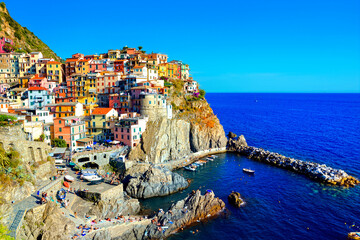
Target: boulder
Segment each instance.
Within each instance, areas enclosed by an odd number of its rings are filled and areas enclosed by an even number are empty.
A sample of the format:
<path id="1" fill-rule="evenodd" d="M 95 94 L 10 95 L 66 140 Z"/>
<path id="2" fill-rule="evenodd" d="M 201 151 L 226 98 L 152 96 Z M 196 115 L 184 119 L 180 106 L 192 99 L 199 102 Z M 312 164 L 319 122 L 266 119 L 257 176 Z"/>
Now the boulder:
<path id="1" fill-rule="evenodd" d="M 227 136 L 229 136 L 227 137 L 233 139 L 237 137 L 237 135 L 235 133 L 231 132 L 229 132 Z"/>
<path id="2" fill-rule="evenodd" d="M 242 198 L 241 197 L 240 193 L 236 192 L 232 192 L 228 197 L 228 200 L 230 204 L 236 207 L 240 207 L 244 202 Z"/>
<path id="3" fill-rule="evenodd" d="M 166 168 L 158 166 L 149 166 L 145 172 L 141 174 L 137 174 L 137 177 L 131 177 L 127 176 L 124 178 L 129 180 L 126 187 L 126 191 L 131 197 L 143 199 L 158 196 L 165 196 L 181 190 L 186 188 L 189 184 L 185 178 L 178 174 L 172 172 Z"/>

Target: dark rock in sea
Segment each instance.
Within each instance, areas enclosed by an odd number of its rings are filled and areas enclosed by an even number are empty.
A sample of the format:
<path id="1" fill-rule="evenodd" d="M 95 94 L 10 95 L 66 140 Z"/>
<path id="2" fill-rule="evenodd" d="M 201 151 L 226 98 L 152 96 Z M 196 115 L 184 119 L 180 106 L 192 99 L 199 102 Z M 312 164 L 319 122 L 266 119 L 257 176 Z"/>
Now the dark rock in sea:
<path id="1" fill-rule="evenodd" d="M 141 174 L 139 174 L 139 171 L 131 171 L 133 172 L 137 172 L 137 176 L 132 178 L 127 177 L 125 178 L 129 180 L 126 187 L 126 191 L 131 197 L 143 199 L 158 196 L 165 196 L 181 190 L 187 188 L 189 184 L 185 178 L 178 174 L 172 172 L 166 168 L 158 166 L 153 166 L 149 165 L 147 169 Z M 138 168 L 136 165 L 131 168 Z M 142 166 L 141 169 L 144 170 Z"/>
<path id="2" fill-rule="evenodd" d="M 241 197 L 240 193 L 236 192 L 232 192 L 228 197 L 228 199 L 229 203 L 236 207 L 240 207 L 244 202 L 242 198 Z"/>
<path id="3" fill-rule="evenodd" d="M 247 145 L 246 140 L 242 134 L 237 140 L 229 139 L 227 145 L 227 150 L 230 151 L 236 152 L 248 158 L 266 163 L 290 170 L 308 176 L 308 177 L 317 181 L 335 185 L 343 186 L 348 187 L 352 187 L 360 183 L 360 181 L 354 177 L 349 175 L 344 171 L 340 169 L 334 169 L 325 165 L 326 164 L 321 164 L 305 161 L 295 159 L 286 157 L 278 153 L 269 152 L 261 148 L 252 147 Z"/>
<path id="4" fill-rule="evenodd" d="M 229 137 L 227 138 L 232 138 L 233 139 L 237 137 L 237 135 L 235 133 L 231 132 L 229 132 L 227 136 Z"/>

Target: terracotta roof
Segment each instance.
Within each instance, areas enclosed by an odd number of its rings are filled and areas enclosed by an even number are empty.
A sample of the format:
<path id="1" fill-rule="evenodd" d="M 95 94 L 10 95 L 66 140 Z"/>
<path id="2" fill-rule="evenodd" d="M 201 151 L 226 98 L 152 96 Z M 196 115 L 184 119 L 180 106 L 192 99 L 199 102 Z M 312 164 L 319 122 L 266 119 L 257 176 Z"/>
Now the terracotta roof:
<path id="1" fill-rule="evenodd" d="M 92 113 L 92 115 L 104 115 L 110 112 L 113 108 L 95 108 Z"/>
<path id="2" fill-rule="evenodd" d="M 78 61 L 78 59 L 71 58 L 69 59 L 68 59 L 64 62 L 74 62 Z"/>
<path id="3" fill-rule="evenodd" d="M 54 61 L 51 61 L 47 62 L 47 64 L 62 64 L 60 62 Z"/>
<path id="4" fill-rule="evenodd" d="M 146 66 L 135 66 L 132 68 L 144 68 Z"/>
<path id="5" fill-rule="evenodd" d="M 44 90 L 46 91 L 49 90 L 43 87 L 31 87 L 27 89 L 30 90 Z"/>
<path id="6" fill-rule="evenodd" d="M 78 61 L 80 62 L 88 62 L 90 60 L 83 59 L 81 60 Z"/>

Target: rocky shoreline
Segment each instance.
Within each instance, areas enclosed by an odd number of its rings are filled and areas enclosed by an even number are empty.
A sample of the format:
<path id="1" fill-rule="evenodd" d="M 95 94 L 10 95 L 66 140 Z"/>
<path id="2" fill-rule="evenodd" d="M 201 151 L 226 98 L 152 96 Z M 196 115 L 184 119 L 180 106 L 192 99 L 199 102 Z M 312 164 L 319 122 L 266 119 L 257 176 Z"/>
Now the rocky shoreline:
<path id="1" fill-rule="evenodd" d="M 324 164 L 320 164 L 312 162 L 299 160 L 297 159 L 287 157 L 280 154 L 264 150 L 265 149 L 249 146 L 248 146 L 245 139 L 243 135 L 239 136 L 236 140 L 236 135 L 232 133 L 229 133 L 229 139 L 227 145 L 227 150 L 229 151 L 236 152 L 250 159 L 256 160 L 282 168 L 286 169 L 305 175 L 310 178 L 317 181 L 329 184 L 348 187 L 353 187 L 360 183 L 360 181 L 354 177 L 349 175 L 344 171 L 340 169 L 334 169 Z"/>

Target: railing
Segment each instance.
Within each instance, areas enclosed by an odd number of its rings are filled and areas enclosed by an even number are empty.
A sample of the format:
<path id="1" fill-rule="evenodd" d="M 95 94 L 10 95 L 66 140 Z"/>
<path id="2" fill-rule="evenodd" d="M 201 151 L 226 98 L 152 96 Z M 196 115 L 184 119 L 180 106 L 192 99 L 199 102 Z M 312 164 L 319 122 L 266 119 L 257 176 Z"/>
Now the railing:
<path id="1" fill-rule="evenodd" d="M 74 126 L 78 125 L 85 124 L 85 121 L 77 121 L 79 122 L 71 123 L 65 123 L 65 126 Z"/>

